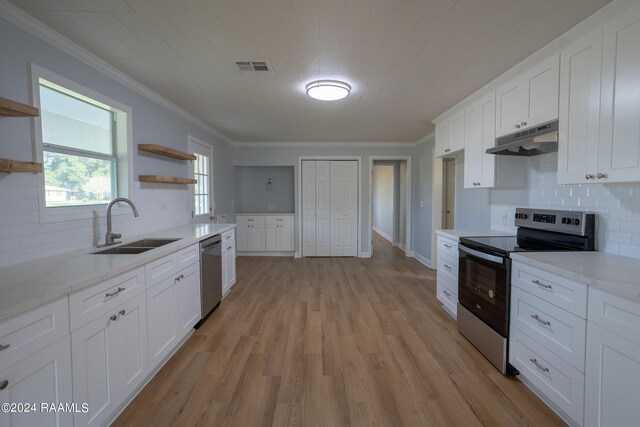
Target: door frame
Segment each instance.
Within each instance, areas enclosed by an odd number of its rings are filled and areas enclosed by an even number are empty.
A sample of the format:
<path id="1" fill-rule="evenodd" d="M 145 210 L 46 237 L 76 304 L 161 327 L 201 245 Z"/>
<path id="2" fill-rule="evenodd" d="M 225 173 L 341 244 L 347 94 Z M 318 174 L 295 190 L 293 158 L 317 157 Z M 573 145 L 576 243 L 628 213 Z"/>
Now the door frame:
<path id="1" fill-rule="evenodd" d="M 362 156 L 298 156 L 295 187 L 296 197 L 295 230 L 297 234 L 297 248 L 294 257 L 298 258 L 302 257 L 302 195 L 302 162 L 306 160 L 310 161 L 314 160 L 357 161 L 358 181 L 358 203 L 357 226 L 357 257 L 368 257 L 367 253 L 362 252 L 361 224 L 362 222 Z"/>
<path id="2" fill-rule="evenodd" d="M 215 204 L 214 171 L 214 155 L 213 146 L 202 140 L 191 135 L 188 135 L 188 149 L 191 154 L 194 150 L 194 145 L 202 146 L 208 149 L 210 153 L 209 170 L 209 181 L 210 210 L 209 214 L 211 218 L 215 218 L 215 214 L 216 208 Z M 195 223 L 196 217 L 194 212 L 195 198 L 195 185 L 190 185 L 189 188 L 190 206 L 191 212 L 190 223 Z M 194 171 L 194 162 L 192 159 L 189 163 L 189 177 L 193 177 Z M 213 222 L 213 219 L 210 219 L 209 222 Z"/>
<path id="3" fill-rule="evenodd" d="M 405 212 L 407 216 L 406 220 L 405 241 L 405 254 L 407 257 L 411 257 L 411 236 L 412 200 L 411 196 L 412 192 L 411 184 L 412 182 L 411 178 L 412 174 L 411 156 L 395 156 L 373 155 L 369 157 L 369 176 L 370 180 L 369 191 L 369 224 L 373 228 L 372 219 L 373 185 L 372 179 L 374 162 L 375 160 L 396 161 L 406 161 L 407 166 L 406 187 L 406 201 Z M 370 249 L 370 254 L 373 254 L 373 245 Z M 370 230 L 371 241 L 373 236 Z"/>

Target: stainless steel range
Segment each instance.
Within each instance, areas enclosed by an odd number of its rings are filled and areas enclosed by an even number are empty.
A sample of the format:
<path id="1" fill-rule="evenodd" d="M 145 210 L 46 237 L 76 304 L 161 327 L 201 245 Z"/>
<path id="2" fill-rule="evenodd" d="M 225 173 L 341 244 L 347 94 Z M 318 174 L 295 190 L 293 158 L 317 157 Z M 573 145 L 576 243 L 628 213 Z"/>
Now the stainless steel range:
<path id="1" fill-rule="evenodd" d="M 508 363 L 508 343 L 511 263 L 510 254 L 514 252 L 533 251 L 593 251 L 595 242 L 595 214 L 583 212 L 516 208 L 515 224 L 518 228 L 516 236 L 506 237 L 481 237 L 461 238 L 459 246 L 459 285 L 457 325 L 460 332 L 489 360 L 503 373 L 510 374 L 517 372 Z"/>

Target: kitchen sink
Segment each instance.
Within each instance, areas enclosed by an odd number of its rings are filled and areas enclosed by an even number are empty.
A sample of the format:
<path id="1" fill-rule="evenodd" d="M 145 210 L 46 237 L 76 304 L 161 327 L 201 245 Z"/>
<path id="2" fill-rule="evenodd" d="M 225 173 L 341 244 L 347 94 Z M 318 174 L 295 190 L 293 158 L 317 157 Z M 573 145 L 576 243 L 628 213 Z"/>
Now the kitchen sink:
<path id="1" fill-rule="evenodd" d="M 137 254 L 154 249 L 150 247 L 126 247 L 122 246 L 120 247 L 116 247 L 103 250 L 98 252 L 94 252 L 93 254 L 106 254 L 110 255 L 115 254 Z"/>
<path id="2" fill-rule="evenodd" d="M 180 240 L 180 238 L 146 238 L 123 245 L 102 250 L 97 252 L 93 252 L 93 254 L 104 254 L 108 255 L 119 254 L 139 254 L 174 242 Z"/>
<path id="3" fill-rule="evenodd" d="M 147 248 L 155 248 L 160 247 L 173 242 L 180 240 L 179 238 L 147 238 L 133 242 L 120 246 L 121 247 L 126 247 Z"/>

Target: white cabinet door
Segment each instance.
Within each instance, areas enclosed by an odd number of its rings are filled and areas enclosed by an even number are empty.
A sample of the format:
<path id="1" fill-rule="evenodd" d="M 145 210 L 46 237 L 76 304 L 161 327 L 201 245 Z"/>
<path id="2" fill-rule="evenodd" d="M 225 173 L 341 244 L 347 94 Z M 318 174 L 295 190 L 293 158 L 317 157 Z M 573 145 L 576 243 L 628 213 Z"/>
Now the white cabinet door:
<path id="1" fill-rule="evenodd" d="M 294 251 L 294 229 L 293 225 L 289 225 L 285 224 L 280 226 L 278 235 L 279 235 L 278 239 L 279 249 L 277 250 L 284 252 L 289 252 Z"/>
<path id="2" fill-rule="evenodd" d="M 70 340 L 68 336 L 23 359 L 19 362 L 0 372 L 0 381 L 7 381 L 5 388 L 0 391 L 0 403 L 21 403 L 32 402 L 37 405 L 35 412 L 25 413 L 18 413 L 0 412 L 0 425 L 8 427 L 54 426 L 61 427 L 73 425 L 73 414 L 71 413 L 41 411 L 40 403 L 46 403 L 50 405 L 70 403 L 74 402 L 72 394 Z M 80 410 L 82 401 L 77 401 Z"/>
<path id="3" fill-rule="evenodd" d="M 177 325 L 177 330 L 178 338 L 181 339 L 189 333 L 200 319 L 201 310 L 200 289 L 200 263 L 198 262 L 178 272 L 180 278 L 174 285 L 174 289 Z"/>
<path id="4" fill-rule="evenodd" d="M 492 188 L 495 184 L 495 169 L 496 155 L 486 154 L 486 149 L 493 147 L 495 144 L 495 92 L 491 93 L 475 102 L 468 107 L 465 112 L 466 116 L 465 122 L 466 126 L 466 138 L 464 156 L 464 182 L 465 188 Z"/>
<path id="5" fill-rule="evenodd" d="M 522 77 L 523 99 L 523 120 L 520 124 L 523 128 L 527 128 L 548 122 L 558 118 L 559 76 L 559 55 L 555 54 L 539 63 L 525 72 Z"/>
<path id="6" fill-rule="evenodd" d="M 265 245 L 266 251 L 279 251 L 278 239 L 279 225 L 273 224 L 267 224 L 265 230 Z"/>
<path id="7" fill-rule="evenodd" d="M 100 317 L 72 333 L 72 342 L 73 392 L 74 402 L 86 402 L 89 406 L 88 413 L 75 413 L 74 426 L 103 425 L 112 416 L 115 409 L 123 402 L 148 374 L 147 343 L 147 331 L 145 294 L 142 293 L 114 309 L 112 313 Z"/>
<path id="8" fill-rule="evenodd" d="M 171 351 L 178 341 L 177 330 L 177 324 L 174 291 L 173 285 L 177 278 L 173 277 L 167 279 L 148 290 L 147 291 L 148 344 L 149 356 L 149 364 L 152 369 L 156 367 Z"/>
<path id="9" fill-rule="evenodd" d="M 450 151 L 451 144 L 450 137 L 450 123 L 447 121 L 440 123 L 436 124 L 435 131 L 436 136 L 435 147 L 435 153 L 437 157 L 441 157 L 447 155 Z"/>
<path id="10" fill-rule="evenodd" d="M 465 143 L 465 112 L 466 111 L 462 110 L 454 114 L 455 115 L 451 118 L 450 127 L 450 149 L 451 153 L 457 152 L 464 149 Z"/>
<path id="11" fill-rule="evenodd" d="M 624 14 L 608 22 L 604 28 L 602 75 L 601 124 L 599 147 L 599 164 L 596 176 L 599 182 L 623 182 L 640 180 L 640 120 L 638 114 L 640 110 L 640 47 L 640 5 L 636 5 Z"/>
<path id="12" fill-rule="evenodd" d="M 588 322 L 587 331 L 586 378 L 585 403 L 585 425 L 608 427 L 637 425 L 640 418 L 640 405 L 638 405 L 638 396 L 640 396 L 640 346 Z"/>
<path id="13" fill-rule="evenodd" d="M 508 82 L 497 88 L 496 93 L 496 120 L 495 131 L 497 137 L 512 133 L 517 131 L 521 125 L 523 113 L 523 95 L 522 80 L 518 77 Z"/>
<path id="14" fill-rule="evenodd" d="M 265 251 L 265 224 L 255 224 L 249 226 L 248 233 L 249 247 L 249 251 L 258 252 Z"/>
<path id="15" fill-rule="evenodd" d="M 593 32 L 574 42 L 566 49 L 561 52 L 560 99 L 559 124 L 558 169 L 558 184 L 577 184 L 591 181 L 591 176 L 595 177 L 598 169 L 598 157 L 602 52 L 603 28 L 599 28 Z"/>
<path id="16" fill-rule="evenodd" d="M 251 225 L 247 224 L 237 224 L 236 228 L 237 248 L 238 252 L 246 252 L 250 251 L 249 236 L 249 232 Z"/>
<path id="17" fill-rule="evenodd" d="M 302 235 L 302 257 L 316 256 L 316 161 L 302 161 Z"/>
<path id="18" fill-rule="evenodd" d="M 441 122 L 436 125 L 436 156 L 441 157 L 450 156 L 464 148 L 465 140 L 465 114 L 464 109 L 453 113 L 447 117 Z"/>
<path id="19" fill-rule="evenodd" d="M 497 88 L 496 93 L 496 136 L 498 137 L 554 120 L 558 118 L 559 74 L 559 56 L 556 54 L 540 62 L 513 79 Z"/>

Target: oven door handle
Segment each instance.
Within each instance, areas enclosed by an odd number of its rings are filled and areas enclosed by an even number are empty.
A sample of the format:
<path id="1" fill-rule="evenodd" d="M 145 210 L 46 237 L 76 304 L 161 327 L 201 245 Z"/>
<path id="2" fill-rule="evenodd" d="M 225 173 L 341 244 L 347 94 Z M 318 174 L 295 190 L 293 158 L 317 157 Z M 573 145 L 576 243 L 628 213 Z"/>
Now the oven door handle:
<path id="1" fill-rule="evenodd" d="M 475 257 L 479 258 L 502 265 L 504 264 L 504 257 L 496 256 L 484 253 L 480 251 L 469 248 L 461 244 L 459 246 L 459 250 L 468 254 Z"/>

